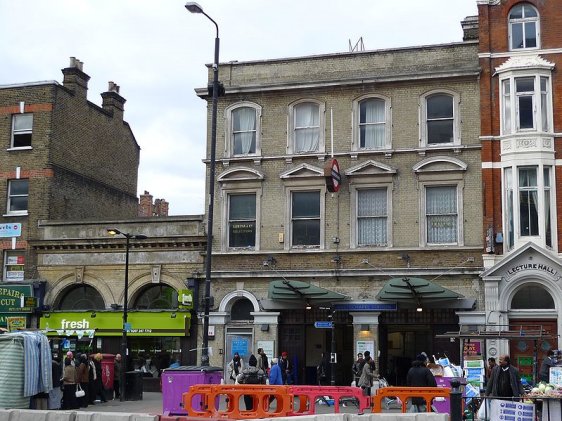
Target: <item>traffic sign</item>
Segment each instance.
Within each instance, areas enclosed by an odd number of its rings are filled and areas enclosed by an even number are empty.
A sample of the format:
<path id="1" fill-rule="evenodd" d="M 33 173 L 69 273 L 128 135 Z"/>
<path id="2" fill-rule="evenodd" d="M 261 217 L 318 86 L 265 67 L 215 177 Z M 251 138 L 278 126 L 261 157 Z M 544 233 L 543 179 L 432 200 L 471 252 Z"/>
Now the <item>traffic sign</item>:
<path id="1" fill-rule="evenodd" d="M 331 321 L 316 321 L 314 324 L 315 328 L 332 328 L 333 326 L 333 322 Z"/>

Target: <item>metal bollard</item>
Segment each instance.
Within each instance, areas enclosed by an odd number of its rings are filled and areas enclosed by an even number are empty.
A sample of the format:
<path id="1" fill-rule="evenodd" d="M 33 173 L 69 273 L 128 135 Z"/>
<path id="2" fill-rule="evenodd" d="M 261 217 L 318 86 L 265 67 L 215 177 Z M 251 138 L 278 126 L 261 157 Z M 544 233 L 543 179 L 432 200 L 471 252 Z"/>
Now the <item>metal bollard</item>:
<path id="1" fill-rule="evenodd" d="M 450 384 L 452 388 L 450 396 L 450 421 L 462 421 L 463 417 L 462 408 L 462 393 L 460 390 L 460 380 L 451 380 Z"/>

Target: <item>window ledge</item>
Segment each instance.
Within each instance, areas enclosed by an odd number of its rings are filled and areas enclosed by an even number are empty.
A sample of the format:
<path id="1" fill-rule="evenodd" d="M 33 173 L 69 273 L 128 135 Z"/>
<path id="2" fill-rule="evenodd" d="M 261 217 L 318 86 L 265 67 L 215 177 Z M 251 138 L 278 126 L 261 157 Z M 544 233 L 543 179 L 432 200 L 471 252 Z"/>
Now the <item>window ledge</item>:
<path id="1" fill-rule="evenodd" d="M 31 150 L 34 148 L 31 146 L 25 146 L 23 147 L 13 147 L 7 148 L 7 151 L 18 151 L 27 150 Z"/>
<path id="2" fill-rule="evenodd" d="M 28 212 L 27 211 L 23 211 L 21 212 L 17 212 L 19 213 L 13 212 L 1 215 L 4 217 L 15 217 L 28 216 Z"/>

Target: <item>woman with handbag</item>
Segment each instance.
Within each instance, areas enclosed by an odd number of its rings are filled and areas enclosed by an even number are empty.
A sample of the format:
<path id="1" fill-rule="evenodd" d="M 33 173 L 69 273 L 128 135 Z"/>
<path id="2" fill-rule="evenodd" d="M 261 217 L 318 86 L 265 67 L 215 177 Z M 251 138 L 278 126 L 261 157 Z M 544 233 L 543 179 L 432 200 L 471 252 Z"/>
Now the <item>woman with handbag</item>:
<path id="1" fill-rule="evenodd" d="M 242 371 L 244 367 L 243 361 L 238 352 L 235 352 L 233 358 L 229 363 L 228 365 L 228 369 L 229 379 L 231 383 L 235 383 L 237 377 Z"/>
<path id="2" fill-rule="evenodd" d="M 72 358 L 66 357 L 64 361 L 63 380 L 63 396 L 62 409 L 78 409 L 79 407 L 78 402 L 76 397 L 77 385 L 77 375 L 76 368 L 72 364 Z"/>
<path id="3" fill-rule="evenodd" d="M 79 406 L 85 409 L 88 405 L 89 399 L 89 365 L 88 360 L 86 354 L 81 354 L 79 358 L 79 364 L 77 370 L 78 381 L 77 385 L 77 389 L 79 388 L 83 390 L 84 396 L 77 396 Z"/>

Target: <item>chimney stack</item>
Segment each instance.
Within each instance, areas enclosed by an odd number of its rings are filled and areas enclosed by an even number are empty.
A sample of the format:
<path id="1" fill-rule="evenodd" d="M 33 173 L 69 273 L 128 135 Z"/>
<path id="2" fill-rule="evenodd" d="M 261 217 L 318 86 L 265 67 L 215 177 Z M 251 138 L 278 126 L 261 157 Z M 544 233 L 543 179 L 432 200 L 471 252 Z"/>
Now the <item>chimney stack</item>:
<path id="1" fill-rule="evenodd" d="M 462 22 L 461 20 L 461 24 L 463 31 L 463 41 L 474 40 L 479 40 L 479 23 L 478 16 L 467 16 Z"/>
<path id="2" fill-rule="evenodd" d="M 102 101 L 102 108 L 113 115 L 113 116 L 118 118 L 123 119 L 124 105 L 126 101 L 119 93 L 120 87 L 119 85 L 112 81 L 108 81 L 108 91 L 101 93 Z"/>
<path id="3" fill-rule="evenodd" d="M 63 76 L 63 86 L 70 90 L 77 96 L 85 99 L 87 98 L 88 82 L 91 77 L 83 72 L 83 62 L 82 62 L 74 57 L 70 57 L 70 63 L 69 67 L 62 69 Z"/>

